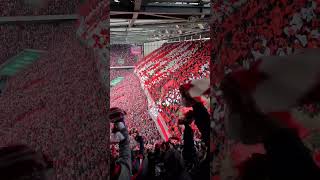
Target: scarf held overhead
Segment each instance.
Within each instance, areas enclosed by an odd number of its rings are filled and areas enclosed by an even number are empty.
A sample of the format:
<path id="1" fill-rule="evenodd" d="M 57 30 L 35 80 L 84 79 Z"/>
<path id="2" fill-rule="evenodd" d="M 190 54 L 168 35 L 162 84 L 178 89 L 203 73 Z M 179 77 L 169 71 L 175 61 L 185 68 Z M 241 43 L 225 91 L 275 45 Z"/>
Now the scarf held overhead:
<path id="1" fill-rule="evenodd" d="M 303 127 L 309 127 L 308 122 L 301 119 L 293 119 L 290 110 L 294 107 L 302 104 L 304 99 L 310 102 L 315 101 L 319 101 L 320 89 L 320 49 L 308 49 L 298 54 L 287 56 L 272 56 L 264 57 L 259 60 L 248 70 L 241 70 L 231 73 L 231 77 L 237 82 L 240 88 L 240 91 L 250 93 L 259 110 L 285 123 L 290 127 L 298 130 L 301 136 L 305 135 L 306 131 Z M 320 121 L 315 128 L 320 128 Z"/>

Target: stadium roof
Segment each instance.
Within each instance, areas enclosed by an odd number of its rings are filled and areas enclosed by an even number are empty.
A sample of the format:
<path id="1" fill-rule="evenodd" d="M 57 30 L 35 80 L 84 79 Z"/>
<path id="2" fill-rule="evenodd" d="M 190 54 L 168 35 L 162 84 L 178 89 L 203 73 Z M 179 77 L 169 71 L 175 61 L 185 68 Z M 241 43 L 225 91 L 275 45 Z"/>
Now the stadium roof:
<path id="1" fill-rule="evenodd" d="M 208 21 L 210 14 L 210 0 L 137 0 L 133 1 L 125 0 L 112 0 L 110 6 L 111 10 L 110 15 L 110 38 L 111 44 L 116 44 L 141 43 L 161 40 L 176 39 L 176 38 L 202 34 L 203 36 L 207 36 L 209 29 Z"/>

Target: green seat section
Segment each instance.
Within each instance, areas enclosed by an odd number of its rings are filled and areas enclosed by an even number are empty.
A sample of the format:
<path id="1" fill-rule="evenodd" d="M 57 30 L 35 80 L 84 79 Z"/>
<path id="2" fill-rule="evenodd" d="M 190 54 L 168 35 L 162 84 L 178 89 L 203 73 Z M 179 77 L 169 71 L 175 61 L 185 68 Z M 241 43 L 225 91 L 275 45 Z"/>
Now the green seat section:
<path id="1" fill-rule="evenodd" d="M 125 77 L 118 77 L 114 79 L 110 82 L 111 87 L 113 87 L 120 83 L 124 78 Z"/>
<path id="2" fill-rule="evenodd" d="M 37 60 L 38 60 L 41 55 L 41 52 L 34 51 L 30 50 L 25 50 L 23 51 L 17 55 L 9 59 L 6 64 L 0 67 L 0 76 L 2 75 L 13 76 L 17 73 L 21 71 L 31 64 Z"/>

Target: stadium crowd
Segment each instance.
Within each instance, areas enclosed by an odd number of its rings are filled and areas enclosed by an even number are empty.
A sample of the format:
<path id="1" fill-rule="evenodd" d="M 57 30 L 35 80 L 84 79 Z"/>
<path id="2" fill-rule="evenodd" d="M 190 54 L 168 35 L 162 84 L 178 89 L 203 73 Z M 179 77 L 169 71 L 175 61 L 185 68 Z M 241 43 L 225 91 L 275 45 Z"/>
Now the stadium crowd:
<path id="1" fill-rule="evenodd" d="M 111 155 L 111 179 L 176 179 L 209 179 L 210 173 L 206 170 L 209 170 L 210 154 L 209 149 L 210 137 L 210 116 L 205 106 L 191 97 L 182 85 L 179 90 L 182 99 L 181 105 L 187 107 L 192 107 L 192 110 L 176 122 L 184 127 L 182 140 L 170 137 L 169 141 L 157 144 L 150 150 L 146 150 L 143 136 L 136 129 L 128 130 L 127 125 L 126 112 L 119 108 L 111 108 L 109 116 L 113 124 L 111 132 L 115 135 L 110 142 L 118 144 L 118 148 L 113 148 Z M 253 151 L 249 159 L 243 159 L 242 163 L 236 165 L 237 171 L 236 176 L 230 176 L 230 173 L 221 169 L 221 179 L 236 178 L 243 180 L 270 179 L 301 179 L 305 177 L 315 180 L 320 178 L 320 170 L 306 146 L 295 131 L 268 115 L 261 112 L 256 108 L 249 94 L 243 93 L 236 86 L 238 85 L 232 76 L 226 76 L 221 85 L 225 100 L 228 106 L 228 114 L 231 115 L 227 120 L 228 124 L 226 128 L 231 132 L 238 132 L 238 141 L 246 145 L 263 144 L 264 153 L 257 153 Z M 193 120 L 201 133 L 201 146 L 195 142 L 194 132 L 190 125 Z M 134 147 L 130 146 L 131 140 L 138 144 Z M 228 162 L 229 166 L 233 162 Z M 239 149 L 244 146 L 238 146 Z M 235 119 L 232 115 L 236 115 Z"/>
<path id="2" fill-rule="evenodd" d="M 144 93 L 141 88 L 139 80 L 132 72 L 127 72 L 125 77 L 124 75 L 124 80 L 111 89 L 110 105 L 111 107 L 115 106 L 121 108 L 127 112 L 127 124 L 128 128 L 136 128 L 143 137 L 144 137 L 147 144 L 153 144 L 161 139 L 159 132 L 154 121 L 150 117 L 148 113 L 148 106 L 146 97 Z"/>
<path id="3" fill-rule="evenodd" d="M 36 151 L 40 151 L 47 155 L 52 161 L 55 172 L 56 179 L 98 179 L 102 177 L 106 177 L 109 171 L 106 167 L 108 158 L 107 147 L 108 138 L 106 135 L 108 131 L 105 127 L 105 121 L 100 120 L 106 117 L 102 110 L 107 108 L 104 97 L 106 96 L 99 79 L 94 57 L 92 52 L 80 45 L 79 41 L 75 36 L 76 29 L 73 23 L 62 23 L 57 26 L 55 30 L 47 52 L 43 54 L 37 61 L 25 70 L 20 72 L 9 80 L 1 96 L 0 105 L 1 132 L 0 136 L 1 142 L 1 147 L 12 144 L 25 144 Z M 44 36 L 43 41 L 49 41 L 44 37 L 52 32 L 50 27 L 46 33 L 44 29 L 36 28 L 34 30 Z M 42 36 L 37 36 L 33 42 L 35 47 L 49 42 L 42 42 Z M 13 37 L 8 31 L 6 38 Z M 33 48 L 29 46 L 21 46 L 21 48 Z M 1 179 L 5 176 L 0 174 Z M 14 34 L 17 32 L 13 31 L 10 33 Z M 23 44 L 28 42 L 20 42 Z"/>
<path id="4" fill-rule="evenodd" d="M 219 64 L 214 65 L 213 69 L 216 73 L 210 77 L 211 83 L 216 85 L 214 94 L 216 101 L 213 108 L 220 113 L 214 113 L 215 125 L 213 130 L 216 134 L 213 138 L 215 147 L 214 171 L 212 174 L 219 174 L 221 163 L 228 155 L 225 151 L 229 143 L 225 130 L 225 120 L 226 104 L 220 90 L 219 85 L 226 74 L 238 69 L 248 69 L 248 67 L 262 56 L 284 56 L 296 53 L 301 49 L 308 48 L 319 48 L 319 13 L 320 7 L 317 1 L 310 0 L 294 1 L 290 0 L 276 1 L 248 1 L 238 0 L 231 2 L 214 3 L 212 7 L 213 11 L 211 26 L 212 25 L 211 39 L 212 45 L 212 59 L 215 61 L 219 59 Z M 300 107 L 302 113 L 313 115 L 319 113 L 319 103 L 314 104 L 307 104 Z M 241 161 L 234 161 L 233 164 L 239 164 Z M 246 153 L 246 157 L 239 159 L 246 159 L 250 153 Z M 229 149 L 237 151 L 237 147 Z M 251 148 L 247 145 L 247 152 Z"/>
<path id="5" fill-rule="evenodd" d="M 128 113 L 127 118 L 127 125 L 130 129 L 133 128 L 137 129 L 144 138 L 146 143 L 146 147 L 151 147 L 157 142 L 161 140 L 161 138 L 154 121 L 150 117 L 148 113 L 148 106 L 146 97 L 142 89 L 138 77 L 134 73 L 132 69 L 110 69 L 110 82 L 118 77 L 123 77 L 124 79 L 118 84 L 114 87 L 111 88 L 111 97 L 110 101 L 112 106 L 119 107 L 123 109 Z M 113 44 L 110 48 L 110 66 L 134 66 L 135 64 L 134 55 L 131 55 L 131 45 Z M 119 57 L 123 61 L 119 63 Z M 133 143 L 131 146 L 135 146 Z"/>
<path id="6" fill-rule="evenodd" d="M 111 67 L 116 66 L 134 66 L 137 61 L 136 62 L 135 56 L 131 54 L 131 49 L 132 45 L 122 44 L 114 44 L 110 46 L 110 65 Z"/>
<path id="7" fill-rule="evenodd" d="M 150 179 L 169 180 L 178 179 L 182 180 L 187 179 L 210 179 L 209 166 L 209 130 L 210 116 L 207 110 L 202 103 L 197 101 L 190 97 L 190 96 L 184 88 L 179 88 L 183 98 L 184 106 L 193 108 L 193 111 L 177 121 L 177 124 L 184 126 L 183 135 L 183 140 L 176 138 L 171 138 L 166 142 L 158 142 L 148 148 L 148 144 L 146 142 L 149 138 L 143 136 L 137 128 L 129 128 L 132 122 L 127 117 L 127 113 L 123 110 L 117 107 L 110 108 L 109 118 L 113 124 L 111 132 L 112 132 L 111 143 L 118 145 L 116 146 L 112 146 L 111 161 L 111 180 L 120 179 Z M 190 125 L 194 121 L 201 133 L 201 141 L 195 142 L 194 132 Z M 135 143 L 134 147 L 129 144 Z"/>
<path id="8" fill-rule="evenodd" d="M 79 1 L 75 0 L 58 0 L 60 1 L 52 0 L 40 0 L 42 1 L 36 0 L 5 0 L 0 3 L 0 16 L 22 16 L 43 15 L 57 15 L 74 14 L 77 10 L 78 6 L 80 5 Z"/>
<path id="9" fill-rule="evenodd" d="M 47 50 L 51 47 L 56 35 L 59 31 L 59 29 L 63 29 L 68 30 L 72 24 L 68 23 L 29 23 L 21 24 L 1 24 L 0 27 L 1 34 L 0 35 L 1 42 L 0 47 L 1 54 L 0 55 L 0 63 L 2 63 L 11 57 L 15 55 L 24 49 L 28 49 Z"/>
<path id="10" fill-rule="evenodd" d="M 128 75 L 133 73 L 133 70 L 131 69 L 110 69 L 110 81 L 111 81 L 117 78 L 118 77 L 124 77 L 128 76 Z"/>
<path id="11" fill-rule="evenodd" d="M 184 123 L 182 119 L 180 120 L 175 116 L 172 117 L 173 121 L 170 121 L 169 127 L 175 127 L 179 133 L 172 135 L 168 142 L 163 141 L 160 135 L 155 123 L 150 117 L 147 111 L 148 107 L 146 95 L 143 91 L 138 77 L 128 70 L 111 70 L 110 75 L 112 79 L 120 76 L 124 77 L 124 80 L 111 89 L 111 107 L 118 107 L 112 110 L 123 112 L 125 128 L 126 129 L 124 133 L 128 141 L 126 146 L 129 150 L 132 164 L 129 165 L 132 170 L 129 176 L 135 179 L 152 179 L 150 178 L 162 179 L 178 178 L 183 179 L 204 177 L 209 179 L 209 173 L 204 173 L 206 168 L 209 170 L 209 162 L 206 160 L 208 155 L 207 153 L 209 141 L 208 142 L 209 133 L 202 136 L 197 127 L 197 123 L 192 123 L 191 117 Z M 116 166 L 115 159 L 121 159 L 121 150 L 123 147 L 122 143 L 118 144 L 113 144 L 111 147 L 112 162 L 110 168 L 114 170 L 112 178 L 116 178 L 119 168 Z M 126 54 L 130 57 L 130 45 L 126 49 L 124 45 L 113 46 L 111 48 L 111 64 L 119 65 L 117 61 L 119 56 Z M 209 115 L 205 107 L 200 102 L 202 113 L 204 108 L 207 115 L 203 115 L 205 120 L 198 117 L 198 121 L 203 122 L 208 122 L 207 126 L 200 126 L 202 131 L 208 131 L 209 125 Z M 198 56 L 195 61 L 199 64 L 208 59 L 209 54 L 205 52 L 196 53 L 195 57 Z M 200 42 L 197 44 L 189 43 L 190 49 L 190 53 L 196 47 L 202 50 L 203 46 L 208 51 L 208 44 Z M 165 47 L 169 52 L 173 47 L 182 48 L 183 43 L 169 44 Z M 182 56 L 183 52 L 180 52 L 175 55 L 169 56 L 167 62 L 174 61 L 174 57 Z M 194 72 L 201 74 L 204 78 L 209 68 L 205 66 L 204 72 L 198 69 Z M 155 50 L 160 54 L 169 53 L 164 50 Z M 176 105 L 180 106 L 181 101 L 176 101 Z M 109 127 L 112 128 L 111 132 L 115 132 L 115 127 Z M 145 58 L 153 56 L 153 52 Z M 121 174 L 119 179 L 124 178 Z M 153 57 L 153 60 L 160 57 Z M 196 48 L 194 52 L 199 51 Z M 173 172 L 178 169 L 179 172 Z M 197 66 L 197 63 L 192 64 Z M 182 133 L 185 138 L 182 138 Z M 192 79 L 188 79 L 188 82 Z M 120 53 L 122 51 L 125 53 Z"/>
<path id="12" fill-rule="evenodd" d="M 179 116 L 179 112 L 181 112 L 180 105 L 179 85 L 187 83 L 194 79 L 200 79 L 209 77 L 210 41 L 200 41 L 169 43 L 165 44 L 161 47 L 148 55 L 137 63 L 136 71 L 144 88 L 151 96 L 147 98 L 154 100 L 161 112 L 160 112 L 166 123 L 169 128 L 170 134 L 176 137 L 181 137 L 181 128 L 175 123 Z M 193 124 L 192 127 L 195 131 L 197 129 Z M 198 131 L 196 132 L 196 137 L 199 138 Z"/>

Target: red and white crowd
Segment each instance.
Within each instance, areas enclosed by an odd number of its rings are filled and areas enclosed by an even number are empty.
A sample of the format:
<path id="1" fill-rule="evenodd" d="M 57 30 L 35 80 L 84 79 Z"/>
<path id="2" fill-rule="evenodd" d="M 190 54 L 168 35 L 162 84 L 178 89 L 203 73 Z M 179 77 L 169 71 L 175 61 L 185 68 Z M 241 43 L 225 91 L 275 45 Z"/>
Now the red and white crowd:
<path id="1" fill-rule="evenodd" d="M 188 83 L 195 79 L 209 78 L 210 42 L 201 40 L 197 41 L 191 41 L 175 43 L 168 43 L 151 53 L 140 61 L 138 63 L 136 67 L 135 72 L 140 79 L 143 89 L 152 97 L 147 97 L 157 105 L 155 107 L 164 119 L 170 133 L 174 137 L 181 137 L 181 130 L 177 124 L 179 117 L 181 105 L 180 102 L 180 97 L 178 89 L 180 85 Z M 196 132 L 196 137 L 200 137 L 199 136 Z"/>
<path id="2" fill-rule="evenodd" d="M 314 0 L 290 1 L 292 0 L 274 1 L 251 1 L 237 0 L 232 2 L 222 1 L 218 1 L 212 5 L 213 14 L 211 22 L 212 29 L 211 36 L 213 61 L 218 63 L 212 64 L 212 69 L 216 72 L 210 77 L 212 84 L 216 84 L 214 95 L 216 100 L 214 106 L 215 111 L 214 116 L 214 129 L 213 146 L 215 150 L 215 154 L 214 171 L 212 174 L 224 173 L 217 167 L 221 166 L 221 160 L 228 156 L 223 149 L 225 149 L 228 143 L 225 132 L 225 120 L 224 116 L 225 112 L 225 104 L 219 90 L 219 85 L 224 75 L 240 68 L 248 69 L 250 65 L 261 57 L 273 55 L 278 56 L 283 56 L 293 54 L 299 52 L 299 49 L 308 48 L 319 48 L 319 43 L 320 33 L 319 29 L 320 25 L 319 16 L 320 9 L 319 2 Z M 312 115 L 319 112 L 319 104 L 306 105 L 302 108 L 304 113 Z M 240 151 L 244 154 L 237 154 L 243 158 L 251 153 L 246 153 L 244 149 Z M 247 146 L 247 152 L 250 151 Z"/>

